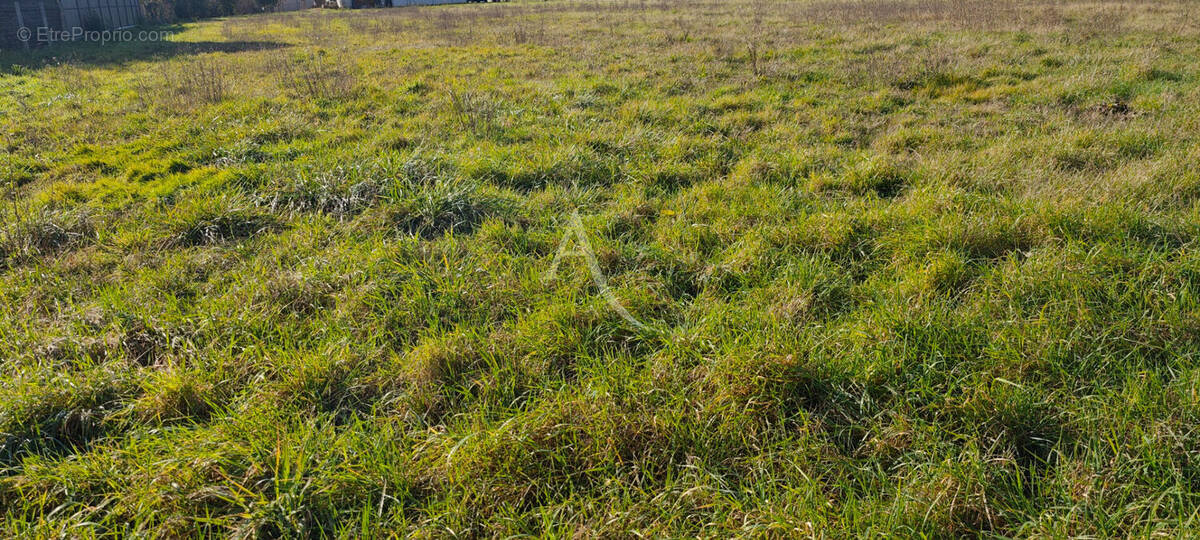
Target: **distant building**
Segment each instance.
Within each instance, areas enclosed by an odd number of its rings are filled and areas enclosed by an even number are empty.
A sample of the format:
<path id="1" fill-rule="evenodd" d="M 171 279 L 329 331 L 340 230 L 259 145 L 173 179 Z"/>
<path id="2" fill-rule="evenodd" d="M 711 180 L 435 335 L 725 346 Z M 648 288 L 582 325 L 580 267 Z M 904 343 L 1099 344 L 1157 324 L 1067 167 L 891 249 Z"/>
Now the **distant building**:
<path id="1" fill-rule="evenodd" d="M 280 0 L 273 6 L 273 11 L 280 12 L 297 11 L 314 7 L 314 3 L 313 0 Z"/>
<path id="2" fill-rule="evenodd" d="M 471 2 L 473 0 L 337 0 L 337 7 L 347 9 L 370 7 L 399 7 L 448 4 L 465 3 Z"/>

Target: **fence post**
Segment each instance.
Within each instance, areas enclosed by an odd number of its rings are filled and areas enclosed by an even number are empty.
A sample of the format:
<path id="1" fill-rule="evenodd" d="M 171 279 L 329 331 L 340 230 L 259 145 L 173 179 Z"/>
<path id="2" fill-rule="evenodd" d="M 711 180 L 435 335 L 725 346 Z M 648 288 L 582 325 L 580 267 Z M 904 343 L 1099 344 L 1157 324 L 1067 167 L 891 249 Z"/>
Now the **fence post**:
<path id="1" fill-rule="evenodd" d="M 39 3 L 40 12 L 42 21 L 42 26 L 46 28 L 48 36 L 51 30 L 46 12 L 45 2 L 43 1 Z M 48 47 L 53 41 L 53 39 L 48 39 L 47 43 Z"/>
<path id="2" fill-rule="evenodd" d="M 24 29 L 29 33 L 29 29 L 24 24 L 20 3 L 18 1 L 14 1 L 14 5 L 18 30 Z M 25 40 L 22 40 L 23 46 L 26 52 L 30 51 L 29 40 L 33 38 L 30 34 Z"/>

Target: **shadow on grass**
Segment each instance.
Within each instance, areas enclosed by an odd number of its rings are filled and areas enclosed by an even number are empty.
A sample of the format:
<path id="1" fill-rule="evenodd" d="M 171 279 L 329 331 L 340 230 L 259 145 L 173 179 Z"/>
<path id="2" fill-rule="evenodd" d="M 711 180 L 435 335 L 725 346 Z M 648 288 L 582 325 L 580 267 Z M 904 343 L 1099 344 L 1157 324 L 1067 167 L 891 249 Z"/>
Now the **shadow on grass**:
<path id="1" fill-rule="evenodd" d="M 48 65 L 60 63 L 113 66 L 131 62 L 161 60 L 178 56 L 193 55 L 217 52 L 230 53 L 271 50 L 287 47 L 286 43 L 270 41 L 161 41 L 137 40 L 140 32 L 164 32 L 177 33 L 183 29 L 179 26 L 133 28 L 128 30 L 134 40 L 103 43 L 95 42 L 61 42 L 48 45 L 43 44 L 28 52 L 18 49 L 0 49 L 0 75 L 8 73 L 19 73 L 21 69 L 36 69 Z"/>

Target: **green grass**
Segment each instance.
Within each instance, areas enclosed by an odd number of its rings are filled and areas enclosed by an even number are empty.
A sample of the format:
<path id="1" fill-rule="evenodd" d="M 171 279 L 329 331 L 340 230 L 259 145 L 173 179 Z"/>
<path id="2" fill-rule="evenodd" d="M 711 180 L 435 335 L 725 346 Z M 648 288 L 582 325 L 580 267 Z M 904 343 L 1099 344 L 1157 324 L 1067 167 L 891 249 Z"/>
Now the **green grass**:
<path id="1" fill-rule="evenodd" d="M 617 2 L 586 0 L 250 16 L 180 25 L 173 42 L 79 45 L 0 55 L 0 516 L 5 536 L 511 536 L 1189 536 L 1200 524 L 1200 88 L 1200 33 L 1193 3 L 868 1 Z M 645 329 L 624 321 L 578 257 L 563 258 L 554 280 L 545 280 L 576 210 L 612 292 Z"/>

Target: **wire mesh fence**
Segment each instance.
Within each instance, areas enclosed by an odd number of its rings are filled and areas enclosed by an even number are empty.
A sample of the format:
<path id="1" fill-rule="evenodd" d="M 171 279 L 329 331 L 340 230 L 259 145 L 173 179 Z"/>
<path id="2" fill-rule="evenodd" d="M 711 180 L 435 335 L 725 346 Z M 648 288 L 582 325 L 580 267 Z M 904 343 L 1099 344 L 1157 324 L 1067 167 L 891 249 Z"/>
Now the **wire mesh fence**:
<path id="1" fill-rule="evenodd" d="M 144 17 L 143 9 L 139 0 L 0 0 L 0 48 L 29 48 L 42 45 L 52 41 L 67 39 L 81 31 L 111 30 L 137 25 Z"/>
<path id="2" fill-rule="evenodd" d="M 140 21 L 142 14 L 140 0 L 59 0 L 62 16 L 62 26 L 65 30 L 78 27 L 86 29 L 114 29 L 132 26 Z"/>

